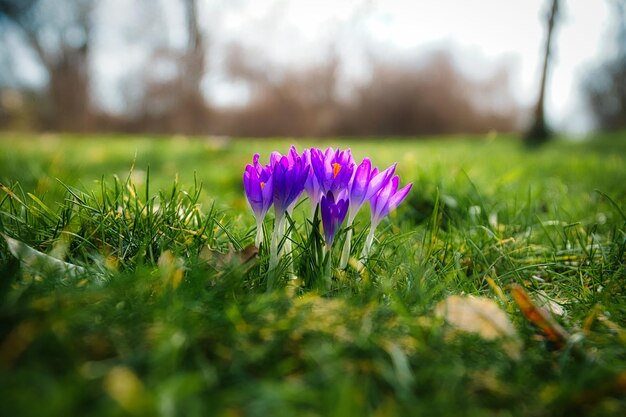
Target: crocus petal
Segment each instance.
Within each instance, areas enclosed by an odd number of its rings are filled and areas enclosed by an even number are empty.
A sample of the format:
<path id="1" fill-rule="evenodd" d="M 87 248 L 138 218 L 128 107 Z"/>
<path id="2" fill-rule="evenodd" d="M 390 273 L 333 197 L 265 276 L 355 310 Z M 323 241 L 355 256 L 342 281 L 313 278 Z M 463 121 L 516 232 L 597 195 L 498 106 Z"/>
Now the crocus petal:
<path id="1" fill-rule="evenodd" d="M 349 150 L 340 151 L 339 149 L 335 150 L 328 148 L 325 153 L 318 149 L 311 149 L 311 165 L 317 179 L 322 195 L 332 191 L 335 195 L 345 189 L 350 185 L 355 166 Z"/>
<path id="2" fill-rule="evenodd" d="M 297 151 L 294 145 L 291 145 L 291 146 L 287 155 L 290 163 L 292 164 L 301 156 L 299 155 L 298 155 Z"/>
<path id="3" fill-rule="evenodd" d="M 243 177 L 243 181 L 244 189 L 246 196 L 250 195 L 252 191 L 251 188 L 250 183 L 250 179 L 251 175 L 250 170 L 251 166 L 247 165 L 244 172 Z"/>
<path id="4" fill-rule="evenodd" d="M 339 148 L 338 148 L 333 159 L 337 162 L 338 162 L 342 165 L 349 165 L 354 163 L 354 160 L 351 153 L 350 148 L 340 152 Z"/>
<path id="5" fill-rule="evenodd" d="M 382 172 L 375 174 L 373 172 L 367 193 L 364 199 L 367 200 L 377 193 L 380 189 L 384 187 L 392 177 L 395 171 L 396 165 L 395 163 Z"/>
<path id="6" fill-rule="evenodd" d="M 375 203 L 372 207 L 372 216 L 381 219 L 385 216 L 385 210 L 389 199 L 395 190 L 394 187 L 394 181 L 397 189 L 398 178 L 394 177 L 395 179 L 390 180 L 373 198 Z"/>
<path id="7" fill-rule="evenodd" d="M 263 215 L 265 215 L 271 206 L 273 201 L 273 179 L 271 176 L 267 181 L 262 188 L 263 208 Z"/>
<path id="8" fill-rule="evenodd" d="M 263 198 L 260 183 L 257 172 L 252 165 L 247 165 L 243 176 L 244 188 L 245 193 L 252 210 L 257 217 L 265 215 L 263 208 Z"/>
<path id="9" fill-rule="evenodd" d="M 372 217 L 380 219 L 386 215 L 385 210 L 388 205 L 389 198 L 394 194 L 397 189 L 399 178 L 395 175 L 379 192 L 379 193 L 374 196 L 372 202 Z"/>
<path id="10" fill-rule="evenodd" d="M 348 212 L 349 204 L 349 200 L 344 199 L 340 199 L 342 200 L 339 200 L 337 206 L 338 206 L 337 219 L 338 226 L 340 226 L 343 222 Z"/>
<path id="11" fill-rule="evenodd" d="M 361 205 L 365 201 L 368 188 L 370 181 L 371 162 L 368 158 L 364 158 L 362 162 L 356 169 L 353 180 L 350 195 L 350 200 L 353 205 Z"/>
<path id="12" fill-rule="evenodd" d="M 336 194 L 336 199 L 337 201 L 342 200 L 348 200 L 349 198 L 349 193 L 347 189 L 340 189 Z"/>
<path id="13" fill-rule="evenodd" d="M 305 166 L 308 167 L 308 172 L 307 177 L 305 183 L 305 190 L 311 201 L 312 206 L 314 207 L 318 204 L 321 197 L 321 193 L 318 180 L 312 168 L 311 161 L 311 150 L 305 149 L 302 154 L 302 159 Z"/>
<path id="14" fill-rule="evenodd" d="M 272 167 L 276 165 L 282 158 L 282 156 L 279 152 L 275 151 L 270 154 L 270 164 Z"/>
<path id="15" fill-rule="evenodd" d="M 252 201 L 257 202 L 261 201 L 260 188 L 260 183 L 255 169 L 251 165 L 247 165 L 244 174 L 244 188 L 248 197 Z"/>
<path id="16" fill-rule="evenodd" d="M 395 176 L 370 200 L 371 208 L 372 227 L 375 227 L 379 223 L 381 219 L 388 215 L 390 211 L 396 208 L 406 197 L 412 187 L 412 183 L 399 190 L 398 189 L 399 176 Z"/>
<path id="17" fill-rule="evenodd" d="M 273 174 L 273 200 L 276 212 L 283 212 L 287 207 L 283 205 L 284 199 L 283 194 L 286 188 L 286 168 L 278 162 L 274 165 Z"/>
<path id="18" fill-rule="evenodd" d="M 263 182 L 268 182 L 272 175 L 272 166 L 268 164 L 268 165 L 263 166 L 260 164 L 256 167 L 258 174 L 259 172 L 259 179 Z"/>
<path id="19" fill-rule="evenodd" d="M 320 204 L 322 221 L 326 246 L 331 247 L 334 240 L 336 232 L 344 220 L 348 211 L 348 200 L 340 199 L 336 199 L 332 192 L 329 192 L 322 197 Z"/>
<path id="20" fill-rule="evenodd" d="M 260 175 L 263 169 L 262 165 L 259 162 L 260 155 L 258 153 L 253 156 L 253 162 L 252 164 L 255 169 L 259 175 Z"/>
<path id="21" fill-rule="evenodd" d="M 330 188 L 336 191 L 340 189 L 347 189 L 353 173 L 354 169 L 354 164 L 346 164 L 341 167 L 337 175 L 333 177 L 333 182 Z"/>
<path id="22" fill-rule="evenodd" d="M 389 200 L 389 209 L 390 211 L 394 209 L 405 199 L 413 185 L 414 184 L 410 183 L 408 185 L 401 189 L 396 192 Z"/>
<path id="23" fill-rule="evenodd" d="M 274 155 L 273 178 L 273 200 L 277 216 L 282 216 L 287 209 L 296 201 L 304 189 L 304 185 L 307 179 L 309 171 L 309 166 L 305 166 L 304 162 L 300 156 L 291 155 L 296 159 L 290 161 L 289 156 L 282 156 L 278 159 L 278 155 Z"/>
<path id="24" fill-rule="evenodd" d="M 333 217 L 333 211 L 334 201 L 332 193 L 328 193 L 328 197 L 323 195 L 320 202 L 320 209 L 322 221 L 324 232 L 325 240 L 327 244 L 332 244 L 332 240 L 334 236 Z"/>

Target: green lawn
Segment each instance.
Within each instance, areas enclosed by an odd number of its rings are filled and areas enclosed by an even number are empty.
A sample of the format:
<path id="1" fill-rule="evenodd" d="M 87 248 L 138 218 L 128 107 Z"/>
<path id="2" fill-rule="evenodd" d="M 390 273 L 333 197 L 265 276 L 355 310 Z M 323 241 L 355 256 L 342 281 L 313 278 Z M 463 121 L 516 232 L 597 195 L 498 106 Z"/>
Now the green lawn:
<path id="1" fill-rule="evenodd" d="M 626 133 L 598 136 L 587 142 L 554 141 L 541 150 L 525 150 L 514 136 L 436 138 L 420 141 L 389 139 L 260 140 L 145 137 L 0 134 L 0 232 L 39 251 L 85 268 L 77 273 L 14 258 L 0 237 L 0 394 L 2 415 L 325 416 L 465 415 L 532 416 L 577 415 L 626 416 Z M 242 172 L 256 151 L 265 161 L 273 149 L 285 153 L 292 142 L 298 147 L 350 147 L 357 160 L 368 155 L 379 168 L 397 161 L 402 184 L 415 183 L 408 199 L 380 226 L 373 254 L 363 270 L 350 266 L 345 272 L 334 268 L 331 290 L 311 288 L 316 272 L 309 267 L 310 248 L 306 245 L 308 202 L 293 214 L 296 281 L 281 278 L 279 288 L 266 292 L 267 255 L 264 249 L 251 261 L 245 248 L 254 242 L 254 220 L 243 193 Z M 523 287 L 536 305 L 548 308 L 567 334 L 554 340 L 522 314 L 510 291 Z M 439 303 L 453 295 L 478 296 L 485 310 L 462 304 L 470 324 L 456 324 Z M 356 221 L 354 253 L 359 253 L 368 220 L 366 209 Z M 513 333 L 500 329 L 500 315 L 513 323 Z M 271 231 L 272 215 L 264 225 Z"/>

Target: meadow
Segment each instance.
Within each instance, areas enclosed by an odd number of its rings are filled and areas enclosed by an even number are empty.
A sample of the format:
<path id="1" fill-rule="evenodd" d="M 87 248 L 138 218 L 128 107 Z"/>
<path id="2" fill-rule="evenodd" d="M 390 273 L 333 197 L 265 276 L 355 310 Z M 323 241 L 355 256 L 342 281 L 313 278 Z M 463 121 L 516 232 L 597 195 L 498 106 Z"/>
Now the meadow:
<path id="1" fill-rule="evenodd" d="M 266 139 L 0 134 L 0 306 L 0 393 L 3 415 L 168 416 L 354 416 L 438 415 L 497 416 L 626 416 L 626 133 L 602 134 L 578 143 L 560 137 L 540 149 L 524 149 L 515 135 L 404 139 Z M 408 198 L 380 225 L 372 255 L 364 264 L 332 269 L 332 288 L 314 288 L 306 238 L 311 231 L 305 202 L 293 212 L 294 267 L 299 279 L 282 278 L 274 289 L 266 291 L 268 251 L 254 249 L 255 221 L 243 192 L 242 173 L 255 152 L 265 161 L 273 149 L 285 154 L 292 143 L 300 150 L 308 146 L 350 148 L 358 161 L 367 156 L 381 168 L 397 162 L 402 184 L 414 183 Z M 355 221 L 355 254 L 359 252 L 369 217 L 366 209 Z M 19 260 L 10 252 L 10 241 L 26 254 Z M 72 270 L 59 268 L 52 258 L 78 266 Z M 271 231 L 272 215 L 264 225 Z"/>

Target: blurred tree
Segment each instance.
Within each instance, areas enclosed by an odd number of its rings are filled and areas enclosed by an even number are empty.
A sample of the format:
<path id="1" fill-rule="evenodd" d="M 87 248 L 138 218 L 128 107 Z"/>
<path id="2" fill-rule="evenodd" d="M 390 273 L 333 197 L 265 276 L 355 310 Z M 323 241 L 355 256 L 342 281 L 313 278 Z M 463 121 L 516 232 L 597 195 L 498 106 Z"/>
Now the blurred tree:
<path id="1" fill-rule="evenodd" d="M 530 146 L 539 145 L 549 140 L 550 132 L 545 119 L 545 91 L 548 69 L 550 61 L 551 47 L 553 31 L 558 12 L 558 0 L 552 0 L 550 9 L 547 14 L 546 25 L 547 36 L 545 45 L 541 77 L 540 86 L 537 102 L 535 106 L 533 123 L 524 136 L 525 143 Z"/>
<path id="2" fill-rule="evenodd" d="M 517 108 L 510 94 L 508 74 L 504 68 L 492 76 L 480 81 L 469 79 L 456 68 L 450 54 L 442 51 L 433 54 L 419 68 L 386 63 L 375 63 L 371 79 L 357 87 L 352 101 L 343 105 L 337 129 L 339 134 L 352 135 L 400 135 L 462 133 L 485 133 L 491 130 L 504 131 L 512 131 L 517 128 L 516 119 Z"/>
<path id="3" fill-rule="evenodd" d="M 617 49 L 615 57 L 601 65 L 588 76 L 583 84 L 583 91 L 588 105 L 594 116 L 596 127 L 604 130 L 625 129 L 626 125 L 626 0 L 613 0 L 615 11 L 613 15 L 618 21 L 616 41 L 617 41 Z"/>
<path id="4" fill-rule="evenodd" d="M 94 0 L 0 0 L 0 24 L 10 29 L 19 31 L 21 36 L 37 58 L 47 77 L 47 86 L 41 108 L 38 109 L 42 127 L 57 130 L 79 131 L 86 130 L 90 113 L 88 56 L 90 41 L 90 14 Z"/>
<path id="5" fill-rule="evenodd" d="M 206 131 L 208 114 L 208 108 L 202 94 L 201 83 L 206 71 L 206 61 L 205 38 L 199 27 L 197 0 L 183 0 L 186 14 L 187 44 L 187 48 L 183 56 L 181 74 L 181 89 L 182 119 L 183 129 L 191 133 L 199 133 Z"/>
<path id="6" fill-rule="evenodd" d="M 131 91 L 126 114 L 132 114 L 127 128 L 132 131 L 145 132 L 196 134 L 206 134 L 209 130 L 209 119 L 211 111 L 202 92 L 202 81 L 207 71 L 207 38 L 199 24 L 198 0 L 185 0 L 169 3 L 163 1 L 145 0 L 141 5 L 142 14 L 150 16 L 151 26 L 142 34 L 141 45 L 147 52 L 145 60 L 137 70 L 126 75 L 125 83 Z M 163 36 L 169 23 L 165 15 L 174 8 L 179 9 L 184 17 L 183 26 L 186 36 L 185 43 L 176 45 L 169 36 Z"/>
<path id="7" fill-rule="evenodd" d="M 250 88 L 251 98 L 247 105 L 233 111 L 228 115 L 223 115 L 219 132 L 248 136 L 264 136 L 283 135 L 290 136 L 327 135 L 336 133 L 336 123 L 341 114 L 337 101 L 337 74 L 340 62 L 335 50 L 331 47 L 328 57 L 319 64 L 299 69 L 288 69 L 272 63 L 258 53 L 254 54 L 237 44 L 232 44 L 229 48 L 226 65 L 229 76 L 233 79 L 244 83 Z"/>
<path id="8" fill-rule="evenodd" d="M 402 135 L 460 133 L 485 133 L 491 130 L 512 131 L 517 129 L 518 108 L 510 93 L 508 73 L 504 67 L 494 74 L 481 80 L 473 80 L 466 77 L 456 68 L 450 55 L 444 52 L 435 53 L 417 67 L 399 63 L 373 62 L 371 78 L 349 89 L 345 96 L 339 95 L 340 82 L 337 77 L 341 64 L 339 57 L 331 52 L 330 58 L 317 65 L 304 69 L 286 70 L 272 64 L 258 54 L 254 56 L 238 45 L 231 45 L 227 61 L 228 73 L 232 78 L 245 83 L 250 89 L 250 101 L 246 105 L 222 114 L 217 132 L 245 136 L 266 136 L 281 135 L 294 136 L 337 135 Z"/>

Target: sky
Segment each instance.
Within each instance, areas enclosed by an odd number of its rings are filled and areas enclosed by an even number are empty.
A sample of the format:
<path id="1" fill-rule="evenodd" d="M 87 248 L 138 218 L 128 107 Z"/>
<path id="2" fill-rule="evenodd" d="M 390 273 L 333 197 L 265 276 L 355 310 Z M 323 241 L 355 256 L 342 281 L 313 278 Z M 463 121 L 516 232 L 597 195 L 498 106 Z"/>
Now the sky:
<path id="1" fill-rule="evenodd" d="M 234 105 L 245 101 L 249 93 L 247 87 L 228 78 L 224 66 L 228 46 L 237 43 L 250 52 L 275 64 L 297 68 L 323 62 L 332 50 L 342 61 L 340 78 L 347 83 L 355 83 L 368 77 L 371 56 L 386 61 L 417 63 L 431 52 L 442 49 L 450 51 L 459 69 L 469 77 L 481 79 L 502 67 L 510 70 L 512 94 L 522 105 L 531 106 L 536 101 L 545 39 L 545 18 L 550 1 L 545 0 L 251 0 L 198 0 L 201 25 L 208 37 L 210 67 L 202 84 L 205 95 L 217 105 Z M 556 128 L 572 133 L 582 133 L 591 128 L 580 93 L 580 83 L 588 72 L 614 53 L 614 22 L 611 18 L 610 0 L 561 0 L 561 11 L 554 35 L 553 62 L 547 88 L 547 118 Z M 101 0 L 95 14 L 94 46 L 91 64 L 95 74 L 95 91 L 103 108 L 112 111 L 121 108 L 124 95 L 131 86 L 121 81 L 131 72 L 138 72 L 148 58 L 148 50 L 142 42 L 142 33 L 157 37 L 172 48 L 184 48 L 186 42 L 185 17 L 179 0 L 142 0 L 160 2 L 159 20 L 141 13 L 141 1 L 121 0 Z"/>

